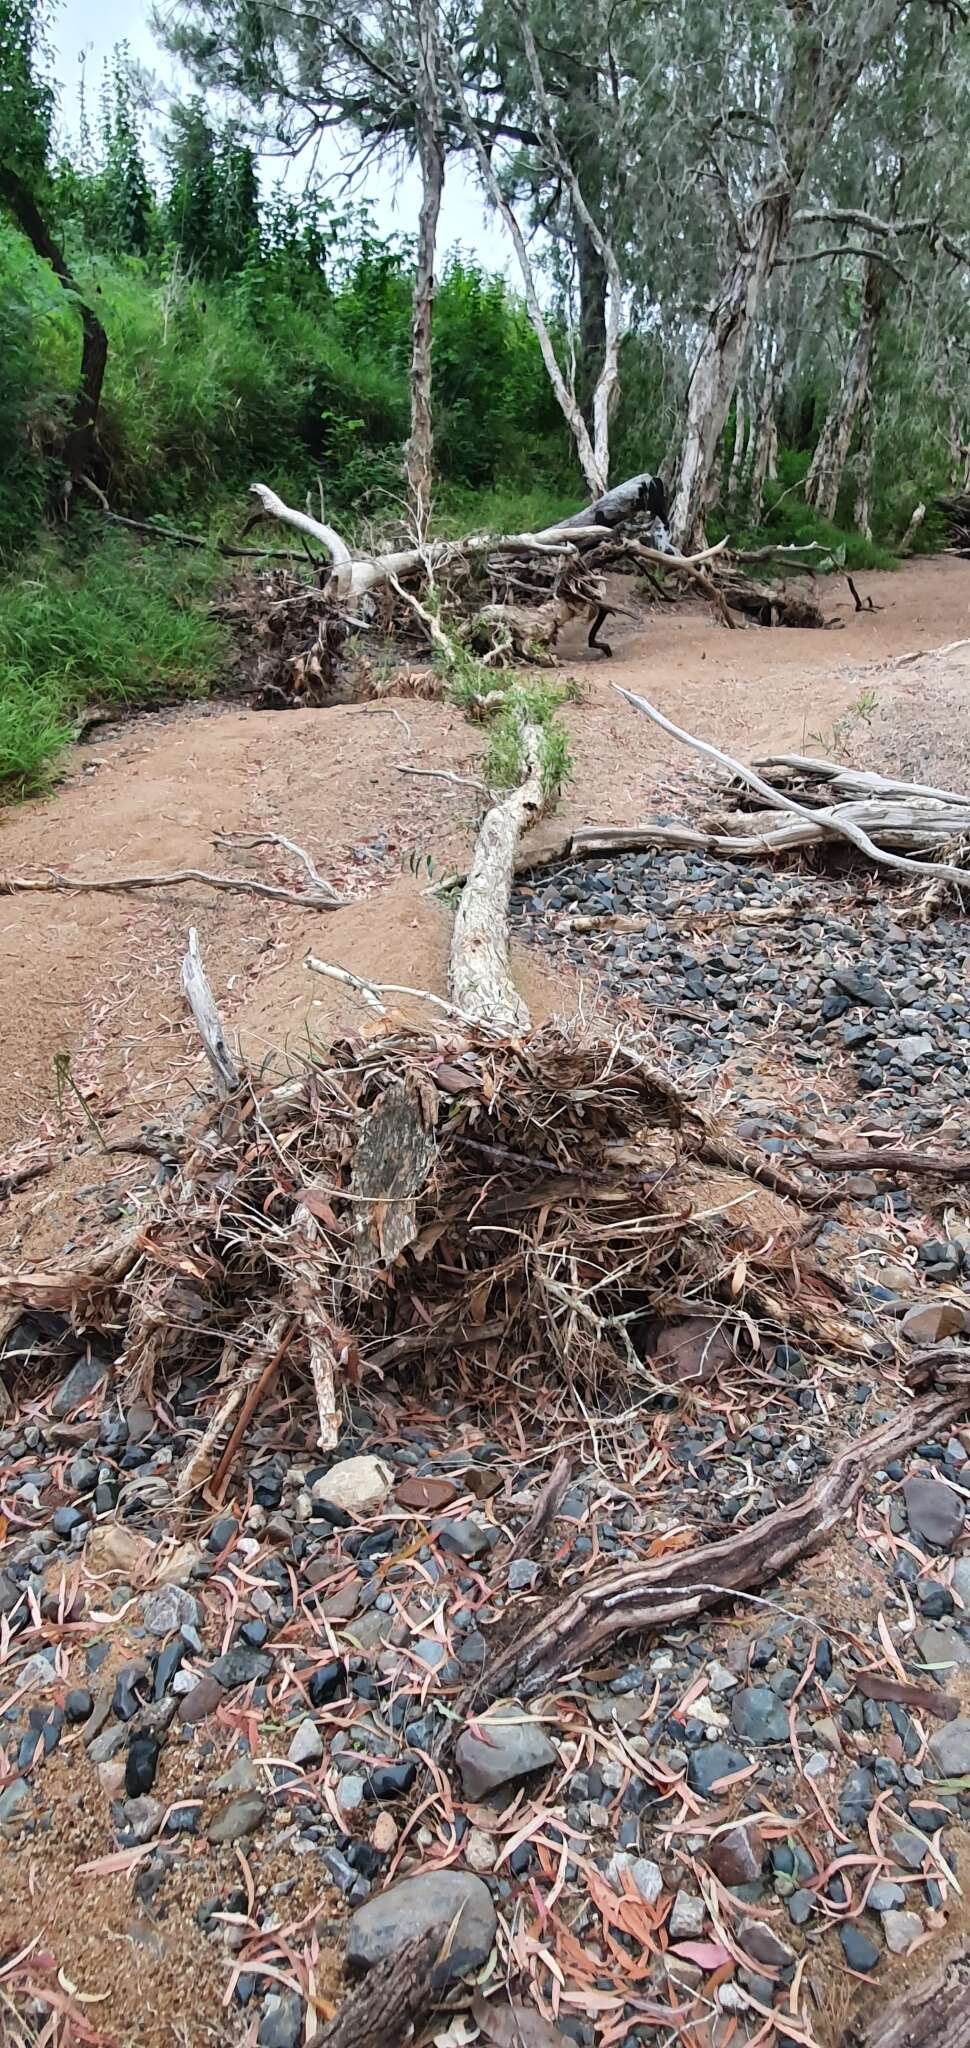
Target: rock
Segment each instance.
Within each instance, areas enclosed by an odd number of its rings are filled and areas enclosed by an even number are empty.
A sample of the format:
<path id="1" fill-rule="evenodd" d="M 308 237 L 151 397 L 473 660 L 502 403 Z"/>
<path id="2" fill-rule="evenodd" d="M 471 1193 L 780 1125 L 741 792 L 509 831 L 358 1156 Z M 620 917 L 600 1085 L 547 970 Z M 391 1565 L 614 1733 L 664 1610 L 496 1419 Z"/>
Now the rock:
<path id="1" fill-rule="evenodd" d="M 472 1827 L 463 1841 L 465 1862 L 472 1871 L 484 1876 L 496 1872 L 498 1853 L 497 1839 L 480 1828 Z"/>
<path id="2" fill-rule="evenodd" d="M 814 1893 L 806 1889 L 800 1888 L 791 1895 L 787 1902 L 788 1912 L 793 1924 L 800 1927 L 805 1925 L 816 1907 L 817 1902 Z"/>
<path id="3" fill-rule="evenodd" d="M 297 1992 L 269 1993 L 263 2003 L 263 2014 L 256 2037 L 258 2048 L 298 2048 L 304 2036 L 304 2001 Z"/>
<path id="4" fill-rule="evenodd" d="M 243 1792 L 230 1799 L 217 1813 L 208 1826 L 207 1832 L 210 1843 L 224 1844 L 232 1842 L 252 1834 L 260 1824 L 267 1811 L 266 1802 L 262 1796 L 255 1792 Z"/>
<path id="5" fill-rule="evenodd" d="M 954 1628 L 930 1626 L 916 1631 L 914 1642 L 924 1665 L 933 1669 L 940 1682 L 945 1682 L 956 1668 L 970 1666 L 970 1647 Z"/>
<path id="6" fill-rule="evenodd" d="M 86 1517 L 81 1510 L 73 1506 L 61 1506 L 55 1510 L 51 1519 L 51 1524 L 54 1534 L 60 1537 L 70 1537 L 75 1529 L 85 1526 Z"/>
<path id="7" fill-rule="evenodd" d="M 970 1613 L 970 1555 L 958 1559 L 953 1567 L 952 1580 L 952 1590 L 965 1612 Z"/>
<path id="8" fill-rule="evenodd" d="M 860 1826 L 865 1822 L 872 1807 L 876 1794 L 876 1784 L 872 1772 L 864 1768 L 857 1768 L 848 1774 L 843 1787 L 839 1804 L 839 1820 L 844 1827 Z"/>
<path id="9" fill-rule="evenodd" d="M 273 1659 L 271 1655 L 252 1648 L 244 1643 L 237 1642 L 225 1653 L 213 1661 L 209 1675 L 215 1678 L 224 1689 L 234 1689 L 268 1677 L 273 1667 Z"/>
<path id="10" fill-rule="evenodd" d="M 412 1475 L 396 1485 L 394 1497 L 398 1505 L 424 1514 L 439 1512 L 458 1498 L 459 1489 L 450 1481 L 438 1477 Z"/>
<path id="11" fill-rule="evenodd" d="M 736 1693 L 731 1706 L 731 1722 L 735 1732 L 741 1739 L 760 1747 L 789 1740 L 789 1718 L 787 1709 L 771 1688 L 766 1686 L 753 1686 Z"/>
<path id="12" fill-rule="evenodd" d="M 484 1964 L 490 1954 L 496 1933 L 496 1913 L 489 1890 L 479 1876 L 452 1868 L 433 1871 L 405 1879 L 359 1906 L 349 1925 L 345 1957 L 351 1968 L 366 1969 L 395 1955 L 408 1943 L 430 1929 L 452 1930 L 448 1954 L 439 1967 L 437 1981 L 442 1984 Z"/>
<path id="13" fill-rule="evenodd" d="M 211 1673 L 202 1675 L 192 1689 L 179 1697 L 178 1718 L 183 1725 L 196 1725 L 215 1711 L 225 1696 L 225 1689 Z"/>
<path id="14" fill-rule="evenodd" d="M 239 1531 L 239 1523 L 235 1516 L 222 1514 L 214 1523 L 207 1539 L 207 1548 L 212 1553 L 218 1555 L 234 1543 Z"/>
<path id="15" fill-rule="evenodd" d="M 431 1535 L 444 1552 L 471 1561 L 490 1550 L 492 1540 L 489 1525 L 473 1513 L 462 1520 L 443 1518 L 436 1519 L 431 1525 Z"/>
<path id="16" fill-rule="evenodd" d="M 950 1301 L 928 1302 L 917 1303 L 903 1315 L 900 1326 L 902 1333 L 914 1344 L 931 1345 L 961 1333 L 965 1329 L 967 1319 L 965 1309 Z"/>
<path id="17" fill-rule="evenodd" d="M 363 1795 L 366 1802 L 375 1803 L 400 1797 L 409 1791 L 414 1781 L 417 1767 L 413 1762 L 408 1761 L 396 1765 L 378 1766 L 364 1780 Z"/>
<path id="18" fill-rule="evenodd" d="M 751 1921 L 744 1925 L 738 1935 L 739 1945 L 755 1962 L 772 1969 L 785 1969 L 795 1962 L 795 1955 L 790 1946 L 779 1938 L 766 1923 Z"/>
<path id="19" fill-rule="evenodd" d="M 721 1882 L 728 1887 L 756 1883 L 761 1876 L 764 1853 L 763 1839 L 757 1827 L 751 1824 L 737 1826 L 713 1839 L 707 1853 L 706 1860 Z"/>
<path id="20" fill-rule="evenodd" d="M 874 1912 L 883 1913 L 903 1907 L 905 1903 L 905 1892 L 902 1886 L 885 1880 L 876 1880 L 869 1889 L 867 1900 L 868 1908 Z"/>
<path id="21" fill-rule="evenodd" d="M 148 1537 L 127 1525 L 116 1522 L 98 1523 L 90 1530 L 84 1548 L 84 1566 L 93 1576 L 100 1577 L 121 1574 L 131 1579 L 145 1570 L 154 1546 Z"/>
<path id="22" fill-rule="evenodd" d="M 749 1760 L 747 1756 L 725 1744 L 717 1742 L 703 1742 L 690 1752 L 687 1775 L 691 1789 L 706 1797 L 712 1796 L 715 1785 L 721 1780 L 748 1768 Z"/>
<path id="23" fill-rule="evenodd" d="M 912 1871 L 921 1871 L 927 1852 L 926 1844 L 917 1833 L 910 1829 L 900 1827 L 891 1834 L 890 1841 L 897 1860 Z"/>
<path id="24" fill-rule="evenodd" d="M 318 1762 L 324 1755 L 324 1744 L 317 1726 L 313 1719 L 307 1716 L 299 1724 L 290 1742 L 287 1752 L 288 1761 L 295 1765 L 299 1765 Z"/>
<path id="25" fill-rule="evenodd" d="M 839 1936 L 846 1962 L 851 1970 L 861 1974 L 868 1973 L 879 1963 L 880 1951 L 877 1945 L 864 1934 L 852 1922 L 839 1927 Z"/>
<path id="26" fill-rule="evenodd" d="M 80 1688 L 74 1688 L 66 1694 L 64 1703 L 65 1715 L 69 1722 L 76 1723 L 87 1720 L 93 1708 L 93 1697 L 90 1692 Z"/>
<path id="27" fill-rule="evenodd" d="M 539 1567 L 533 1560 L 526 1558 L 514 1559 L 508 1569 L 507 1582 L 509 1592 L 529 1591 L 538 1577 Z"/>
<path id="28" fill-rule="evenodd" d="M 357 1811 L 364 1801 L 364 1781 L 361 1775 L 354 1773 L 349 1773 L 342 1777 L 337 1788 L 337 1800 L 342 1813 L 346 1815 Z"/>
<path id="29" fill-rule="evenodd" d="M 164 1809 L 161 1800 L 151 1796 L 141 1796 L 127 1799 L 124 1806 L 126 1832 L 133 1843 L 142 1844 L 152 1839 L 158 1831 Z"/>
<path id="30" fill-rule="evenodd" d="M 734 1354 L 722 1320 L 700 1316 L 673 1320 L 663 1325 L 652 1347 L 652 1356 L 663 1380 L 679 1385 L 708 1383 L 721 1368 L 734 1362 Z"/>
<path id="31" fill-rule="evenodd" d="M 399 1835 L 399 1828 L 393 1817 L 388 1812 L 382 1812 L 377 1816 L 371 1834 L 371 1844 L 377 1854 L 383 1857 L 391 1852 L 396 1845 Z M 466 1856 L 467 1854 L 467 1841 L 466 1837 Z"/>
<path id="32" fill-rule="evenodd" d="M 860 970 L 834 965 L 831 970 L 832 977 L 838 988 L 852 1001 L 870 1009 L 887 1010 L 893 1008 L 893 999 L 885 985 L 872 975 Z"/>
<path id="33" fill-rule="evenodd" d="M 656 1863 L 646 1858 L 637 1858 L 632 1864 L 630 1873 L 637 1891 L 646 1904 L 651 1905 L 656 1903 L 664 1888 L 663 1877 L 659 1867 Z"/>
<path id="34" fill-rule="evenodd" d="M 347 1688 L 347 1680 L 346 1667 L 341 1660 L 331 1660 L 317 1668 L 309 1678 L 308 1693 L 312 1706 L 318 1707 L 345 1693 Z"/>
<path id="35" fill-rule="evenodd" d="M 704 1900 L 684 1890 L 680 1890 L 676 1893 L 667 1925 L 668 1936 L 671 1941 L 700 1937 L 703 1933 L 707 1916 L 707 1908 Z"/>
<path id="36" fill-rule="evenodd" d="M 154 1735 L 137 1731 L 130 1737 L 125 1772 L 125 1787 L 129 1798 L 137 1798 L 150 1792 L 155 1780 L 160 1754 L 160 1743 Z"/>
<path id="37" fill-rule="evenodd" d="M 26 1692 L 43 1690 L 52 1685 L 58 1676 L 51 1655 L 40 1652 L 36 1652 L 27 1658 L 17 1673 L 17 1689 Z"/>
<path id="38" fill-rule="evenodd" d="M 924 1930 L 922 1920 L 918 1914 L 908 1911 L 887 1910 L 883 1916 L 882 1923 L 887 1947 L 893 1955 L 907 1954 Z"/>
<path id="39" fill-rule="evenodd" d="M 19 1821 L 23 1816 L 23 1810 L 29 1802 L 30 1788 L 28 1781 L 21 1778 L 15 1778 L 0 1791 L 0 1829 L 9 1823 Z"/>
<path id="40" fill-rule="evenodd" d="M 363 1519 L 376 1512 L 388 1497 L 394 1476 L 392 1469 L 380 1459 L 368 1455 L 337 1461 L 323 1477 L 314 1481 L 311 1491 L 313 1501 L 331 1506 Z"/>
<path id="41" fill-rule="evenodd" d="M 478 1723 L 487 1733 L 486 1741 L 467 1728 L 458 1739 L 455 1755 L 461 1774 L 463 1790 L 467 1799 L 478 1800 L 500 1787 L 524 1777 L 537 1770 L 549 1768 L 558 1761 L 558 1753 L 539 1725 L 528 1718 L 526 1710 L 513 1703 L 481 1716 Z"/>
<path id="42" fill-rule="evenodd" d="M 51 1405 L 51 1412 L 54 1419 L 62 1420 L 92 1395 L 110 1369 L 108 1362 L 93 1352 L 76 1362 L 58 1388 Z"/>
<path id="43" fill-rule="evenodd" d="M 195 1628 L 199 1620 L 199 1608 L 197 1600 L 180 1586 L 166 1585 L 148 1593 L 143 1597 L 141 1609 L 143 1624 L 150 1634 L 159 1638 L 164 1637 L 187 1625 Z"/>
<path id="44" fill-rule="evenodd" d="M 962 1498 L 943 1482 L 918 1474 L 904 1482 L 903 1493 L 910 1531 L 919 1540 L 933 1543 L 945 1549 L 952 1549 L 963 1533 L 964 1513 Z"/>

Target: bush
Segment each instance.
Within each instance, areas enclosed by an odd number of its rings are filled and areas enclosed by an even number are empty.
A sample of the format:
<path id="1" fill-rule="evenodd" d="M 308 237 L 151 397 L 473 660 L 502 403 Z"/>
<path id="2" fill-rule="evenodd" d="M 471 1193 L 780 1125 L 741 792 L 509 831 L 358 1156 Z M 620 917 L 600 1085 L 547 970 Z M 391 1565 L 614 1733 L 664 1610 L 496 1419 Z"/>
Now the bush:
<path id="1" fill-rule="evenodd" d="M 162 545 L 141 548 L 119 534 L 100 539 L 82 527 L 67 544 L 50 541 L 22 562 L 18 576 L 0 583 L 0 664 L 5 679 L 0 697 L 0 780 L 16 794 L 41 787 L 86 706 L 142 706 L 205 691 L 225 662 L 227 643 L 223 629 L 210 618 L 204 604 L 215 574 L 213 558 Z"/>

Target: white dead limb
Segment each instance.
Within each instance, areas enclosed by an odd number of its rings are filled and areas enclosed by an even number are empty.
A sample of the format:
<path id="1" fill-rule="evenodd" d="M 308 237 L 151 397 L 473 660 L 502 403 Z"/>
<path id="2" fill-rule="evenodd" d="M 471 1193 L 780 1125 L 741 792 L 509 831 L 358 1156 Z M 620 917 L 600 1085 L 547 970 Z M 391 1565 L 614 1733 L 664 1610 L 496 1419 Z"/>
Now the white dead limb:
<path id="1" fill-rule="evenodd" d="M 197 929 L 190 928 L 181 972 L 182 988 L 203 1042 L 204 1049 L 215 1078 L 217 1092 L 224 1097 L 234 1093 L 240 1084 L 241 1072 L 228 1046 L 219 1013 L 202 964 Z"/>
<path id="2" fill-rule="evenodd" d="M 335 586 L 338 594 L 344 596 L 350 594 L 350 579 L 348 573 L 352 560 L 348 546 L 335 529 L 303 512 L 287 506 L 270 488 L 255 481 L 250 487 L 251 493 L 259 499 L 266 514 L 318 541 L 328 550 L 333 565 Z"/>
<path id="3" fill-rule="evenodd" d="M 310 1367 L 318 1414 L 318 1447 L 325 1452 L 335 1448 L 339 1435 L 340 1418 L 336 1394 L 336 1373 L 338 1362 L 331 1319 L 326 1314 L 321 1297 L 321 1275 L 310 1255 L 297 1260 L 290 1267 L 290 1295 L 307 1339 Z M 318 1225 L 309 1208 L 301 1201 L 294 1211 L 294 1228 L 311 1255 L 320 1235 Z"/>
<path id="4" fill-rule="evenodd" d="M 529 1012 L 512 981 L 508 939 L 508 911 L 516 851 L 521 834 L 542 809 L 541 731 L 526 721 L 520 730 L 526 774 L 517 788 L 488 811 L 480 829 L 466 883 L 456 913 L 449 966 L 449 989 L 454 1002 L 465 1017 L 515 1036 L 529 1029 Z"/>
<path id="5" fill-rule="evenodd" d="M 479 794 L 485 794 L 485 785 L 479 780 L 462 776 L 452 771 L 422 767 L 405 763 L 394 763 L 396 772 L 416 777 L 443 780 L 457 787 L 469 790 Z"/>
<path id="6" fill-rule="evenodd" d="M 765 757 L 753 765 L 771 782 L 783 779 L 787 770 L 801 779 L 826 785 L 831 792 L 850 798 L 876 796 L 929 799 L 937 803 L 955 805 L 970 811 L 970 792 L 957 792 L 883 776 L 877 772 L 853 769 L 818 757 L 793 755 Z"/>
<path id="7" fill-rule="evenodd" d="M 920 502 L 915 507 L 901 540 L 897 551 L 900 556 L 905 556 L 910 553 L 917 533 L 925 520 L 927 508 L 924 502 Z"/>
<path id="8" fill-rule="evenodd" d="M 812 838 L 841 838 L 856 847 L 869 861 L 898 871 L 916 874 L 930 880 L 949 880 L 964 888 L 970 887 L 970 870 L 940 860 L 931 863 L 898 854 L 876 844 L 859 820 L 866 807 L 845 805 L 835 808 L 810 809 L 774 788 L 752 769 L 674 724 L 645 698 L 614 684 L 617 693 L 671 736 L 726 769 L 758 792 L 772 809 L 783 811 L 801 822 L 804 835 L 798 843 L 809 843 Z M 951 813 L 946 822 L 946 843 L 959 838 Z M 917 820 L 917 843 L 924 843 L 919 835 L 931 828 L 922 815 Z M 912 835 L 914 821 L 911 816 L 906 827 Z M 761 844 L 768 847 L 768 838 L 762 833 Z"/>
<path id="9" fill-rule="evenodd" d="M 311 954 L 306 957 L 304 965 L 307 969 L 347 987 L 359 996 L 365 1005 L 379 1015 L 386 1015 L 388 1005 L 381 999 L 387 995 L 399 996 L 425 1002 L 455 1018 L 470 1022 L 456 1006 L 440 996 L 429 991 L 399 984 L 378 984 L 336 964 L 324 961 Z M 438 889 L 441 885 L 437 883 L 433 886 Z"/>

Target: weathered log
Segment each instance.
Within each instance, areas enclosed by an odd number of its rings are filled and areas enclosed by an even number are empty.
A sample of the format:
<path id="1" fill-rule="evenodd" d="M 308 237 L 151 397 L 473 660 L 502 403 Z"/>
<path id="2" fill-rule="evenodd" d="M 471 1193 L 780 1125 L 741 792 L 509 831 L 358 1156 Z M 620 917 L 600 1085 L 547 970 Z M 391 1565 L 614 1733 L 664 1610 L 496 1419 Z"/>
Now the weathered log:
<path id="1" fill-rule="evenodd" d="M 641 1565 L 599 1572 L 524 1628 L 488 1665 L 470 1703 L 475 1706 L 500 1697 L 533 1698 L 583 1667 L 621 1636 L 685 1621 L 751 1587 L 761 1590 L 792 1564 L 825 1542 L 860 1494 L 870 1472 L 951 1424 L 966 1412 L 966 1389 L 956 1393 L 923 1395 L 897 1418 L 843 1447 L 817 1485 L 795 1503 L 726 1538 Z"/>
<path id="2" fill-rule="evenodd" d="M 903 1172 L 961 1182 L 970 1180 L 970 1154 L 945 1154 L 921 1151 L 918 1147 L 903 1145 L 873 1145 L 865 1147 L 809 1150 L 806 1155 L 814 1165 L 829 1173 L 839 1173 L 878 1170 Z"/>
<path id="3" fill-rule="evenodd" d="M 526 773 L 520 785 L 488 811 L 480 829 L 466 883 L 456 912 L 449 965 L 449 990 L 453 1002 L 466 1018 L 516 1036 L 529 1028 L 529 1012 L 512 981 L 508 940 L 508 912 L 516 849 L 523 830 L 542 809 L 541 732 L 536 726 L 524 722 L 521 734 Z"/>
<path id="4" fill-rule="evenodd" d="M 932 1962 L 928 1971 L 920 1968 L 918 1980 L 862 2026 L 848 2028 L 845 2048 L 970 2048 L 970 1947 L 963 1943 Z"/>
<path id="5" fill-rule="evenodd" d="M 241 1076 L 240 1070 L 228 1046 L 216 1003 L 202 964 L 197 930 L 190 928 L 181 972 L 182 988 L 202 1040 L 206 1055 L 214 1075 L 218 1093 L 224 1097 L 232 1093 L 239 1087 Z"/>
<path id="6" fill-rule="evenodd" d="M 347 1997 L 332 2020 L 313 2035 L 308 2048 L 398 2048 L 436 2003 L 435 1969 L 445 1940 L 444 1930 L 432 1930 L 415 1938 L 395 1955 L 376 1965 Z"/>

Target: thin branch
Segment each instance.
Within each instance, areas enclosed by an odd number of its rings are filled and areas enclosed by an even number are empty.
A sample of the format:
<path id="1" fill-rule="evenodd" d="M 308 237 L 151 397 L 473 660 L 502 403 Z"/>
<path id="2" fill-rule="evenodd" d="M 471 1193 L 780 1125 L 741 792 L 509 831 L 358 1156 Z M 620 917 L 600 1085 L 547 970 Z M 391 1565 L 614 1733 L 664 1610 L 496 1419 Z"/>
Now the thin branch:
<path id="1" fill-rule="evenodd" d="M 248 878 L 226 876 L 193 869 L 105 878 L 83 878 L 51 872 L 47 878 L 40 878 L 0 874 L 0 896 L 28 893 L 121 893 L 125 891 L 199 884 L 221 891 L 248 893 L 291 903 L 302 909 L 333 910 L 345 906 L 347 899 L 340 898 L 331 891 L 325 896 L 304 893 Z"/>
<path id="2" fill-rule="evenodd" d="M 243 849 L 254 849 L 264 845 L 279 846 L 293 855 L 303 867 L 314 887 L 336 907 L 342 902 L 332 887 L 319 873 L 311 858 L 303 848 L 282 834 L 268 832 L 261 834 L 244 836 L 220 833 L 216 835 L 216 844 Z"/>

